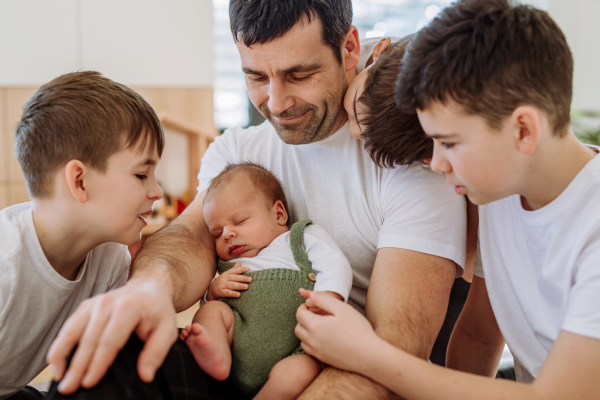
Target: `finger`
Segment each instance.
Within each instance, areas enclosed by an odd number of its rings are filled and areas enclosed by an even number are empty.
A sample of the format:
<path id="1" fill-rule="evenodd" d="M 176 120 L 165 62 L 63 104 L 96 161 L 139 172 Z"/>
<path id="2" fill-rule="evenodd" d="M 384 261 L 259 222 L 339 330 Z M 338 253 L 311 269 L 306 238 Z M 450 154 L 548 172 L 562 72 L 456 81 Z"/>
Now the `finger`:
<path id="1" fill-rule="evenodd" d="M 310 297 L 314 305 L 314 306 L 318 307 L 323 310 L 332 315 L 339 313 L 344 309 L 345 303 L 331 296 L 325 294 L 313 292 Z"/>
<path id="2" fill-rule="evenodd" d="M 68 357 L 81 338 L 89 320 L 90 302 L 82 302 L 73 315 L 68 319 L 60 330 L 59 333 L 50 347 L 46 357 L 47 361 L 50 365 L 53 375 L 53 379 L 57 381 L 63 378 L 66 369 Z"/>
<path id="3" fill-rule="evenodd" d="M 248 285 L 244 283 L 230 282 L 226 285 L 226 289 L 235 290 L 246 290 L 248 289 Z"/>
<path id="4" fill-rule="evenodd" d="M 177 332 L 175 320 L 171 323 L 167 322 L 162 323 L 158 328 L 147 340 L 142 351 L 139 356 L 137 365 L 138 373 L 141 379 L 146 382 L 150 382 L 153 380 L 157 370 L 163 363 L 171 347 L 177 338 Z"/>
<path id="5" fill-rule="evenodd" d="M 81 386 L 84 377 L 87 372 L 99 339 L 103 332 L 110 315 L 103 306 L 108 300 L 104 297 L 95 302 L 90 317 L 88 324 L 84 332 L 66 373 L 58 387 L 59 391 L 64 394 L 71 394 Z"/>
<path id="6" fill-rule="evenodd" d="M 248 283 L 252 281 L 252 277 L 243 275 L 232 275 L 229 277 L 229 281 L 244 282 L 248 282 Z"/>
<path id="7" fill-rule="evenodd" d="M 294 331 L 296 336 L 303 342 L 308 340 L 310 336 L 308 330 L 303 326 L 299 324 L 297 324 Z"/>
<path id="8" fill-rule="evenodd" d="M 119 351 L 124 347 L 135 328 L 139 323 L 139 318 L 130 307 L 117 306 L 110 318 L 105 324 L 97 343 L 93 350 L 93 354 L 89 363 L 88 369 L 82 381 L 82 387 L 89 388 L 95 386 L 102 378 L 106 373 L 116 358 Z"/>
<path id="9" fill-rule="evenodd" d="M 319 318 L 321 316 L 317 316 L 309 310 L 305 304 L 301 304 L 296 313 L 296 318 L 298 322 L 298 324 L 303 326 L 304 328 L 308 330 L 308 327 L 315 317 Z"/>
<path id="10" fill-rule="evenodd" d="M 310 293 L 312 293 L 312 291 L 301 288 L 300 287 L 299 291 L 301 295 L 307 299 L 311 298 L 310 297 Z"/>
<path id="11" fill-rule="evenodd" d="M 317 308 L 312 300 L 313 299 L 307 299 L 305 303 L 306 305 L 309 309 L 316 308 Z"/>
<path id="12" fill-rule="evenodd" d="M 236 298 L 241 296 L 241 294 L 239 292 L 227 289 L 224 289 L 223 292 L 223 296 L 220 297 L 232 297 Z"/>

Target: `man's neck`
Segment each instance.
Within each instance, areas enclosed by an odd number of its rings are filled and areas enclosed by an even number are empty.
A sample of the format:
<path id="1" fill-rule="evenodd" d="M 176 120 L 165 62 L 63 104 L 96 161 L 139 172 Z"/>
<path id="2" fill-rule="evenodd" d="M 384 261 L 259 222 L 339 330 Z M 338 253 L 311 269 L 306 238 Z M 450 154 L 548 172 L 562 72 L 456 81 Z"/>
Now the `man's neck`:
<path id="1" fill-rule="evenodd" d="M 49 263 L 60 275 L 69 280 L 76 280 L 80 267 L 89 251 L 97 245 L 89 234 L 93 231 L 92 227 L 87 226 L 84 218 L 79 218 L 73 212 L 69 212 L 68 207 L 55 199 L 48 200 L 33 200 L 33 221 L 39 241 L 45 256 Z"/>
<path id="2" fill-rule="evenodd" d="M 556 199 L 567 187 L 588 162 L 593 159 L 596 153 L 588 147 L 580 143 L 570 129 L 565 138 L 550 138 L 549 142 L 542 148 L 532 164 L 528 166 L 528 170 L 522 172 L 528 176 L 521 192 L 521 201 L 524 209 L 531 211 L 539 209 L 547 205 Z"/>

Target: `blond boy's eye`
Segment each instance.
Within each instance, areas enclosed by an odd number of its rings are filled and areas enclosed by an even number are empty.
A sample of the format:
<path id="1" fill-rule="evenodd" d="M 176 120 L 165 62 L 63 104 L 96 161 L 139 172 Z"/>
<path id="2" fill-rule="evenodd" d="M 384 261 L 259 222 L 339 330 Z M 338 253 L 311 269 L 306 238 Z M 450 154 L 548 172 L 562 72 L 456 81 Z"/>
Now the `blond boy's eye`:
<path id="1" fill-rule="evenodd" d="M 141 180 L 147 179 L 147 175 L 143 174 L 136 174 L 136 177 Z"/>

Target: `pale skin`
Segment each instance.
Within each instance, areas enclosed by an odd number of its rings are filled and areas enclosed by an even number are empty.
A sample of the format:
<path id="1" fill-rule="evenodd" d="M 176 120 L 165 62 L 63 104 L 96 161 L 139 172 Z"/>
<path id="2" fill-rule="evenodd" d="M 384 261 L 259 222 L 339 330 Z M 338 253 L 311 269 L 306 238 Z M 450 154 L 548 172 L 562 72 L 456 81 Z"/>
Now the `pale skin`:
<path id="1" fill-rule="evenodd" d="M 377 337 L 370 324 L 350 307 L 315 293 L 303 292 L 309 306 L 320 308 L 327 316 L 314 314 L 303 305 L 297 312 L 298 324 L 296 331 L 306 352 L 329 364 L 363 374 L 380 383 L 406 399 L 597 399 L 600 395 L 600 381 L 596 378 L 600 365 L 600 341 L 562 330 L 554 343 L 535 381 L 529 385 L 503 380 L 488 379 L 495 375 L 504 342 L 490 304 L 484 280 L 475 276 L 467 302 L 452 335 L 448 352 L 447 369 L 430 364 L 394 347 Z M 444 103 L 434 102 L 424 110 L 417 110 L 425 132 L 436 140 L 432 168 L 445 173 L 449 182 L 455 185 L 457 194 L 467 194 L 475 204 L 483 204 L 514 194 L 520 194 L 523 206 L 532 211 L 551 203 L 595 154 L 577 140 L 570 129 L 562 139 L 552 134 L 546 115 L 534 106 L 519 106 L 505 121 L 501 129 L 493 130 L 482 117 L 465 114 L 456 103 L 448 100 Z"/>
<path id="2" fill-rule="evenodd" d="M 215 239 L 215 247 L 220 258 L 228 262 L 238 258 L 256 256 L 276 238 L 289 230 L 286 224 L 288 220 L 287 212 L 281 201 L 277 200 L 273 203 L 250 182 L 244 172 L 237 172 L 241 176 L 236 176 L 205 198 L 204 207 L 204 216 L 211 234 Z M 200 367 L 216 380 L 224 380 L 229 376 L 231 365 L 231 349 L 235 330 L 233 310 L 224 303 L 217 300 L 221 297 L 240 297 L 240 291 L 247 290 L 252 278 L 241 275 L 249 269 L 237 263 L 233 268 L 221 274 L 213 281 L 207 294 L 207 303 L 202 306 L 194 316 L 192 323 L 181 332 L 180 337 L 188 345 Z M 266 383 L 255 398 L 260 399 L 295 399 L 312 381 L 322 369 L 321 363 L 313 357 L 303 354 L 286 357 L 278 362 L 273 368 Z M 330 292 L 322 292 L 342 301 L 341 294 Z"/>
<path id="3" fill-rule="evenodd" d="M 123 288 L 93 299 L 75 313 L 62 330 L 47 356 L 57 378 L 64 377 L 66 360 L 73 347 L 79 343 L 80 351 L 60 387 L 61 393 L 70 394 L 80 386 L 90 388 L 99 382 L 133 331 L 146 343 L 138 359 L 138 374 L 143 381 L 151 381 L 177 336 L 174 312 L 187 309 L 206 292 L 215 273 L 216 257 L 213 238 L 210 234 L 203 215 L 204 193 L 200 193 L 179 218 L 150 238 L 135 260 L 131 278 Z M 342 105 L 343 95 L 348 83 L 353 80 L 360 53 L 357 29 L 351 27 L 341 47 L 341 65 L 330 48 L 322 41 L 320 21 L 314 18 L 312 23 L 299 23 L 283 36 L 265 44 L 256 44 L 249 48 L 237 42 L 246 74 L 249 96 L 254 105 L 269 116 L 287 141 L 299 144 L 321 139 L 336 132 L 348 119 Z M 428 357 L 445 315 L 450 291 L 456 272 L 456 264 L 448 259 L 403 249 L 383 248 L 378 250 L 367 296 L 366 315 L 378 336 L 395 346 L 424 359 Z M 366 398 L 373 399 L 394 398 L 393 393 L 362 375 L 329 367 L 324 369 L 299 398 L 306 399 Z M 327 122 L 308 138 L 302 128 L 310 126 L 315 115 Z M 94 333 L 87 329 L 89 321 L 94 323 Z"/>

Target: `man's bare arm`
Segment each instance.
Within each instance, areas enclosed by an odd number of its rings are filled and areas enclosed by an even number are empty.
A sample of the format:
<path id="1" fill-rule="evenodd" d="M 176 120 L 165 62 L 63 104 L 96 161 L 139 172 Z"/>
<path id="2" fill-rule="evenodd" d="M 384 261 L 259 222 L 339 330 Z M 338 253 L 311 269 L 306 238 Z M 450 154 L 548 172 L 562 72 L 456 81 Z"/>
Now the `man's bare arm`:
<path id="1" fill-rule="evenodd" d="M 366 315 L 378 336 L 400 349 L 424 359 L 428 358 L 445 316 L 450 292 L 456 273 L 456 263 L 446 259 L 409 250 L 390 248 L 379 249 L 367 296 Z M 327 367 L 305 391 L 299 399 L 386 399 L 397 398 L 393 393 L 363 376 Z"/>
<path id="2" fill-rule="evenodd" d="M 202 214 L 203 192 L 192 203 L 184 213 L 171 224 L 154 234 L 143 247 L 134 263 L 132 275 L 126 285 L 120 288 L 84 301 L 66 322 L 49 350 L 47 359 L 51 366 L 55 380 L 62 378 L 59 390 L 65 394 L 70 394 L 81 386 L 87 388 L 95 386 L 101 379 L 133 332 L 146 343 L 138 359 L 138 373 L 141 379 L 147 382 L 151 381 L 177 337 L 175 310 L 183 310 L 199 299 L 206 290 L 216 269 L 214 244 L 208 232 Z M 74 346 L 78 346 L 69 368 L 66 372 L 66 361 Z"/>

